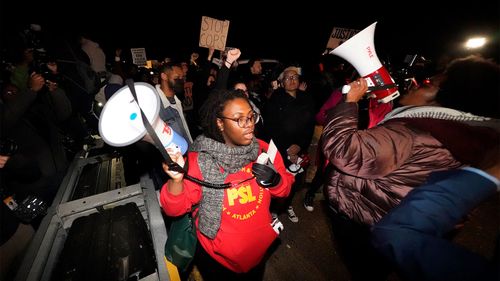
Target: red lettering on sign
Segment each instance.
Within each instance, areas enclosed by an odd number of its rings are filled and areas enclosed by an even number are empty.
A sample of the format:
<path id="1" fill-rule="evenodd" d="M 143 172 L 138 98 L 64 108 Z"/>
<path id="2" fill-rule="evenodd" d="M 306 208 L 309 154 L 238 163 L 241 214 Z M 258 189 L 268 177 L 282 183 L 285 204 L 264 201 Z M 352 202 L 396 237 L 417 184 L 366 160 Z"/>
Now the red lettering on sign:
<path id="1" fill-rule="evenodd" d="M 370 46 L 369 46 L 365 49 L 367 49 L 368 55 L 371 59 L 374 55 L 373 56 L 373 51 L 372 51 Z"/>

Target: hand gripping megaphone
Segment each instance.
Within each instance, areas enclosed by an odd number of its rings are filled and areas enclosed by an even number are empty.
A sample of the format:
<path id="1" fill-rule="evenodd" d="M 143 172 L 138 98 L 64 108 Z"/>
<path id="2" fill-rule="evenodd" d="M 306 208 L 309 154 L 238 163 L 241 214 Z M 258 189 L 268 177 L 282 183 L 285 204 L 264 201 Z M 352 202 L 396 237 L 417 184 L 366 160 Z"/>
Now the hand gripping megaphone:
<path id="1" fill-rule="evenodd" d="M 142 139 L 151 143 L 154 145 L 154 142 L 147 132 L 141 116 L 141 108 L 165 149 L 172 148 L 174 151 L 179 150 L 183 155 L 187 151 L 188 145 L 185 139 L 177 133 L 166 123 L 159 117 L 159 114 L 161 102 L 157 92 L 151 85 L 141 82 L 134 83 L 137 98 L 137 102 L 134 98 L 129 87 L 125 86 L 118 90 L 106 103 L 101 113 L 99 120 L 99 131 L 100 135 L 106 143 L 112 146 L 119 147 L 126 146 Z"/>
<path id="2" fill-rule="evenodd" d="M 397 86 L 387 70 L 381 63 L 376 53 L 374 45 L 374 33 L 377 22 L 375 22 L 349 39 L 333 50 L 330 53 L 341 57 L 350 63 L 357 71 L 368 83 L 368 89 L 376 98 L 380 103 L 387 103 L 398 97 L 400 95 Z M 350 87 L 346 85 L 342 90 L 343 93 L 347 93 L 350 89 Z"/>

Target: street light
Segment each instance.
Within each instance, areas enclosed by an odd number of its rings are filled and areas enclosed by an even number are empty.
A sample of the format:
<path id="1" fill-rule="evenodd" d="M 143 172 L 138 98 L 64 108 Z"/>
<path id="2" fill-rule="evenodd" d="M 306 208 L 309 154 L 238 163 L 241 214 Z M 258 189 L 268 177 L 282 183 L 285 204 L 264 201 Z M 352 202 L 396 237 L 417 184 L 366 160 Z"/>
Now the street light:
<path id="1" fill-rule="evenodd" d="M 468 49 L 477 49 L 482 47 L 486 44 L 486 40 L 487 41 L 485 37 L 475 37 L 467 40 L 467 41 L 465 44 L 465 48 Z"/>

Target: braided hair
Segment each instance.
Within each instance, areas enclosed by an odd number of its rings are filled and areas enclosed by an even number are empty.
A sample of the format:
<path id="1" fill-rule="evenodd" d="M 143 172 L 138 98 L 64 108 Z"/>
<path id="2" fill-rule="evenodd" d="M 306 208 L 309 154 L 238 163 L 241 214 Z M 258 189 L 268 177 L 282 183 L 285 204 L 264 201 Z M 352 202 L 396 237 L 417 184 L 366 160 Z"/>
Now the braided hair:
<path id="1" fill-rule="evenodd" d="M 221 115 L 228 102 L 238 98 L 242 98 L 248 102 L 248 98 L 242 91 L 234 90 L 222 90 L 216 89 L 209 94 L 207 99 L 201 107 L 199 112 L 200 120 L 200 124 L 202 128 L 203 132 L 205 136 L 213 139 L 222 143 L 225 142 L 221 132 L 217 125 L 217 120 Z"/>

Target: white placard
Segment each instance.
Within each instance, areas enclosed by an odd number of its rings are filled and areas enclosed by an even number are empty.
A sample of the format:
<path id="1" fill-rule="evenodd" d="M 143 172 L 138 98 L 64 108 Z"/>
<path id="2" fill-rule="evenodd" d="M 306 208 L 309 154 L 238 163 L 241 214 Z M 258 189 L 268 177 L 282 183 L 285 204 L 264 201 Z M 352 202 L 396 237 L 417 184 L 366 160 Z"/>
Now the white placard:
<path id="1" fill-rule="evenodd" d="M 147 60 L 145 48 L 131 48 L 131 52 L 133 61 L 133 65 L 134 64 L 138 66 L 147 66 Z"/>
<path id="2" fill-rule="evenodd" d="M 274 164 L 274 161 L 278 150 L 272 139 L 271 138 L 267 152 L 268 155 L 271 162 L 272 163 Z"/>

